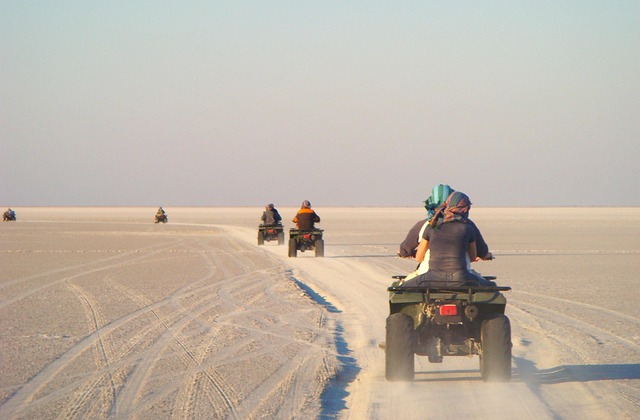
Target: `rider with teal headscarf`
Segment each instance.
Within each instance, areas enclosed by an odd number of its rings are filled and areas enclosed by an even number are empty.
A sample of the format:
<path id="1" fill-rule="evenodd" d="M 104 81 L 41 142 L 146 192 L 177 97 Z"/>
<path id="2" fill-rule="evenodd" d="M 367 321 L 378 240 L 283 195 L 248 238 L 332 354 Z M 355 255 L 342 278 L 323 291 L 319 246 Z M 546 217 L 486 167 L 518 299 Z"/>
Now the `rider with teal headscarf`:
<path id="1" fill-rule="evenodd" d="M 431 195 L 424 201 L 426 210 L 428 215 L 427 220 L 431 220 L 435 213 L 435 209 L 443 203 L 444 203 L 448 196 L 454 191 L 449 185 L 443 184 L 439 184 L 434 186 L 432 190 Z"/>
<path id="2" fill-rule="evenodd" d="M 429 197 L 424 201 L 427 212 L 427 218 L 419 221 L 410 229 L 404 241 L 400 245 L 398 256 L 402 258 L 411 258 L 415 257 L 417 247 L 420 240 L 420 234 L 425 223 L 431 220 L 437 207 L 443 203 L 454 190 L 449 185 L 443 184 L 439 184 L 434 186 Z"/>
<path id="3" fill-rule="evenodd" d="M 468 216 L 471 205 L 468 195 L 457 191 L 450 194 L 442 205 L 435 209 L 433 218 L 428 222 L 417 251 L 416 260 L 421 263 L 425 258 L 428 250 L 430 251 L 429 266 L 428 271 L 405 282 L 405 286 L 452 287 L 476 285 L 496 285 L 469 269 L 468 260 L 474 261 L 477 256 L 475 231 L 469 222 Z"/>
<path id="4" fill-rule="evenodd" d="M 415 258 L 419 243 L 427 227 L 438 211 L 442 211 L 445 202 L 455 191 L 449 185 L 443 184 L 438 184 L 432 188 L 431 195 L 424 201 L 427 212 L 427 218 L 419 221 L 414 225 L 408 233 L 405 239 L 401 244 L 397 255 L 401 258 Z M 466 222 L 474 231 L 477 259 L 488 260 L 493 258 L 488 246 L 479 230 L 472 220 L 467 218 Z M 427 251 L 423 261 L 419 263 L 415 271 L 407 275 L 406 279 L 408 280 L 416 276 L 424 274 L 429 270 L 430 251 Z M 470 269 L 470 259 L 467 264 L 467 269 Z"/>

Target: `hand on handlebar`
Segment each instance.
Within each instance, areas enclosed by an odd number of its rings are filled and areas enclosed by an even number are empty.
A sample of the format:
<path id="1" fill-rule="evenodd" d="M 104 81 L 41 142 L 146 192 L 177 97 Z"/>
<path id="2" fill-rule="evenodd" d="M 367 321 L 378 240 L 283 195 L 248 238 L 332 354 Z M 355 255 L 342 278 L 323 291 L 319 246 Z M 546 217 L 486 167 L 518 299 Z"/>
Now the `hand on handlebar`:
<path id="1" fill-rule="evenodd" d="M 396 257 L 396 258 L 405 259 L 413 259 L 416 257 L 411 255 L 407 256 L 404 256 L 399 252 L 397 252 Z"/>
<path id="2" fill-rule="evenodd" d="M 483 258 L 478 256 L 474 261 L 474 262 L 483 261 L 489 261 L 494 259 L 494 258 L 491 252 L 488 252 L 486 256 L 484 257 Z"/>

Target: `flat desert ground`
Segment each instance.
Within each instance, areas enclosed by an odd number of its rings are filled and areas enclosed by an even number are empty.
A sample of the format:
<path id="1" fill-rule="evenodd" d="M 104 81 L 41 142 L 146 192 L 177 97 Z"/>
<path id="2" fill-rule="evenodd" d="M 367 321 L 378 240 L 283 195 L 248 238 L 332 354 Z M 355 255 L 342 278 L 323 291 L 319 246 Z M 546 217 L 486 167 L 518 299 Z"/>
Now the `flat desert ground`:
<path id="1" fill-rule="evenodd" d="M 0 419 L 95 418 L 142 419 L 187 418 L 514 419 L 640 419 L 640 208 L 472 208 L 471 215 L 497 258 L 473 264 L 477 272 L 498 277 L 498 284 L 511 286 L 506 313 L 512 322 L 512 380 L 508 383 L 484 383 L 479 374 L 478 357 L 448 357 L 440 364 L 431 364 L 423 357 L 416 357 L 416 379 L 409 383 L 387 382 L 384 377 L 385 319 L 388 313 L 387 289 L 392 275 L 412 272 L 416 262 L 394 258 L 407 230 L 425 214 L 422 208 L 316 208 L 325 230 L 325 258 L 316 258 L 310 251 L 288 259 L 286 246 L 271 242 L 257 246 L 257 229 L 262 208 L 166 208 L 169 224 L 153 224 L 154 208 L 16 208 L 18 221 L 0 224 Z M 296 208 L 279 208 L 288 231 Z"/>

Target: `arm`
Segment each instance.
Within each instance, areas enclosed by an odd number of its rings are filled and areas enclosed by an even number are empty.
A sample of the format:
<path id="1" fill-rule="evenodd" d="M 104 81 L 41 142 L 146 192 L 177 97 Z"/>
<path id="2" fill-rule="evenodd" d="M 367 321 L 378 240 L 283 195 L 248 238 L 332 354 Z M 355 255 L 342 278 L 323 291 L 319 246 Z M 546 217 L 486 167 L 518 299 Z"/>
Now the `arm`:
<path id="1" fill-rule="evenodd" d="M 476 261 L 477 255 L 476 245 L 475 241 L 473 242 L 469 242 L 468 247 L 467 253 L 468 253 L 471 262 Z"/>
<path id="2" fill-rule="evenodd" d="M 489 251 L 489 247 L 478 228 L 473 221 L 469 220 L 470 224 L 474 230 L 476 239 L 476 243 L 477 259 L 483 259 L 488 260 L 492 259 L 492 255 Z"/>
<path id="3" fill-rule="evenodd" d="M 420 231 L 426 220 L 426 219 L 417 222 L 408 232 L 404 240 L 399 247 L 398 256 L 401 258 L 412 258 L 416 256 L 416 250 L 420 240 Z"/>
<path id="4" fill-rule="evenodd" d="M 421 263 L 422 262 L 423 262 L 427 251 L 429 248 L 429 241 L 425 239 L 422 239 L 419 244 L 416 253 L 416 261 Z"/>

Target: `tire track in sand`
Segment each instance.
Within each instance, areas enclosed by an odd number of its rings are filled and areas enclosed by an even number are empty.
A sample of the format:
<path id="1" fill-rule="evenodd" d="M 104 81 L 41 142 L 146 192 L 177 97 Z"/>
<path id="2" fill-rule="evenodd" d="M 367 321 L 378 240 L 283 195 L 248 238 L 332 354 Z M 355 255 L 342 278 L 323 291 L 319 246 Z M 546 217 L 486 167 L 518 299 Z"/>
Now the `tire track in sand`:
<path id="1" fill-rule="evenodd" d="M 7 414 L 14 414 L 20 411 L 27 403 L 31 403 L 37 400 L 50 401 L 49 397 L 36 398 L 47 384 L 51 383 L 58 375 L 74 364 L 75 360 L 88 350 L 95 347 L 98 342 L 108 335 L 129 323 L 137 320 L 165 306 L 171 306 L 176 298 L 184 297 L 210 289 L 212 285 L 196 288 L 186 285 L 167 298 L 154 303 L 146 301 L 147 305 L 101 327 L 77 343 L 40 371 L 10 397 L 5 402 L 0 408 L 0 418 Z M 135 336 L 143 341 L 145 333 L 157 326 L 152 326 Z M 126 352 L 119 356 L 118 367 L 122 365 Z M 75 275 L 65 279 L 60 279 L 57 283 L 80 277 L 80 275 Z M 91 270 L 85 274 L 108 269 L 109 267 L 102 267 L 96 270 Z M 176 312 L 171 319 L 180 318 L 184 314 Z M 100 376 L 105 373 L 99 370 L 95 374 Z M 99 377 L 91 383 L 99 383 Z M 116 267 L 121 265 L 119 264 L 109 266 Z M 157 250 L 152 255 L 163 250 Z M 137 261 L 143 257 L 133 259 Z M 202 282 L 201 278 L 195 282 Z"/>
<path id="2" fill-rule="evenodd" d="M 578 318 L 579 315 L 570 316 L 538 304 L 512 299 L 510 303 L 511 318 L 518 327 L 533 334 L 535 336 L 519 338 L 525 346 L 529 346 L 534 342 L 539 342 L 537 347 L 543 348 L 545 353 L 561 354 L 563 362 L 557 365 L 556 370 L 564 375 L 563 381 L 574 381 L 582 384 L 586 393 L 594 400 L 615 400 L 622 398 L 630 403 L 633 407 L 640 408 L 639 389 L 635 381 L 597 381 L 597 374 L 585 374 L 593 381 L 582 381 L 579 376 L 585 375 L 583 367 L 589 372 L 590 366 L 597 370 L 603 379 L 620 375 L 620 369 L 633 369 L 632 364 L 627 367 L 602 360 L 600 346 L 621 345 L 616 354 L 622 354 L 624 349 L 629 354 L 621 357 L 627 359 L 640 357 L 640 346 L 610 330 L 606 331 L 595 325 Z M 519 378 L 546 404 L 556 405 L 546 402 L 558 398 L 562 400 L 562 393 L 549 395 L 542 392 L 541 385 L 553 379 L 537 370 L 532 364 L 525 359 L 515 357 Z M 590 305 L 558 298 L 548 297 L 551 302 L 561 302 L 565 305 L 573 304 L 577 307 L 593 309 L 599 315 L 598 308 Z M 629 316 L 605 309 L 604 314 L 619 319 Z M 594 321 L 603 324 L 603 316 L 595 316 Z M 599 382 L 598 387 L 594 385 Z"/>
<path id="3" fill-rule="evenodd" d="M 198 301 L 184 311 L 188 315 L 176 324 L 170 325 L 162 321 L 159 314 L 153 311 L 151 312 L 163 326 L 165 332 L 149 350 L 145 359 L 128 379 L 123 391 L 119 397 L 121 401 L 121 408 L 117 413 L 119 417 L 140 413 L 169 393 L 175 386 L 170 386 L 159 392 L 155 393 L 153 398 L 142 399 L 139 394 L 144 388 L 152 371 L 160 359 L 163 352 L 173 344 L 177 344 L 179 348 L 178 356 L 187 370 L 192 371 L 197 367 L 201 365 L 209 350 L 202 351 L 202 347 L 192 350 L 179 336 L 184 329 L 206 312 L 218 306 L 221 303 L 214 300 L 215 290 L 205 296 L 200 293 L 206 289 L 214 289 L 220 282 L 216 282 L 192 293 L 198 296 Z M 181 383 L 177 399 L 174 404 L 180 412 L 189 417 L 195 410 L 201 395 L 205 395 L 218 418 L 230 413 L 235 413 L 235 402 L 238 398 L 233 388 L 213 371 L 201 371 L 195 370 L 187 384 Z M 203 280 L 213 277 L 214 271 L 218 270 L 219 261 L 224 254 L 218 254 L 216 261 L 204 253 L 199 253 L 211 271 Z M 211 327 L 209 333 L 215 336 L 220 327 Z M 204 391 L 206 382 L 212 387 L 214 392 Z M 139 297 L 143 304 L 145 298 Z M 172 302 L 176 299 L 174 295 Z"/>
<path id="4" fill-rule="evenodd" d="M 206 265 L 210 268 L 205 277 L 193 281 L 161 300 L 152 303 L 146 296 L 121 285 L 118 290 L 137 303 L 138 309 L 106 324 L 95 300 L 83 289 L 76 291 L 85 296 L 85 306 L 94 318 L 95 331 L 80 341 L 35 375 L 0 407 L 0 418 L 24 415 L 27 401 L 37 408 L 63 404 L 61 415 L 72 417 L 112 416 L 125 418 L 144 414 L 158 403 L 167 408 L 167 400 L 177 416 L 195 416 L 207 409 L 210 416 L 240 418 L 243 413 L 258 413 L 247 408 L 246 401 L 262 401 L 266 410 L 274 409 L 269 404 L 273 384 L 286 399 L 308 393 L 307 382 L 311 382 L 306 363 L 313 372 L 314 355 L 324 348 L 317 336 L 314 340 L 292 337 L 287 328 L 298 321 L 296 312 L 286 316 L 277 312 L 283 304 L 278 293 L 256 283 L 256 278 L 270 285 L 270 278 L 281 280 L 285 269 L 276 259 L 265 262 L 264 256 L 230 241 L 228 245 L 217 245 L 227 252 L 201 253 Z M 219 370 L 218 366 L 234 359 L 234 349 L 242 349 L 265 336 L 301 345 L 291 357 L 285 346 L 264 348 L 253 354 L 244 354 L 247 361 L 254 363 L 262 356 L 277 350 L 276 359 L 280 360 L 280 367 L 251 391 L 250 398 L 234 389 L 234 378 Z M 71 368 L 82 354 L 102 347 L 101 368 L 84 375 L 79 390 L 77 381 L 48 393 L 43 392 L 46 387 Z M 221 330 L 230 328 L 247 331 L 247 335 L 232 344 L 221 360 L 212 350 Z M 117 402 L 101 412 L 91 404 L 93 390 L 107 389 L 111 399 Z M 164 374 L 159 362 L 183 365 L 178 376 L 169 378 L 157 388 L 156 366 L 160 375 Z M 143 326 L 121 346 L 111 336 L 137 323 Z M 172 395 L 188 385 L 192 391 L 184 393 L 184 397 Z M 294 413 L 299 409 L 290 403 L 282 412 Z M 60 280 L 76 285 L 77 274 Z M 76 393 L 81 395 L 65 406 L 65 400 Z M 209 340 L 209 345 L 194 345 L 194 338 L 201 342 Z M 130 259 L 130 263 L 146 259 L 142 257 Z M 101 404 L 105 399 L 97 398 L 93 402 Z M 107 267 L 86 271 L 91 274 Z M 267 320 L 264 315 L 275 317 Z M 211 314 L 217 315 L 211 322 Z M 111 384 L 104 382 L 109 377 Z"/>
<path id="5" fill-rule="evenodd" d="M 66 268 L 53 270 L 9 283 L 23 282 L 27 279 L 32 280 L 37 278 L 44 277 L 48 279 L 55 274 L 63 273 L 78 268 L 100 264 L 109 263 L 95 268 L 91 268 L 70 276 L 65 276 L 30 289 L 4 300 L 0 301 L 0 309 L 10 305 L 49 288 L 64 282 L 77 278 L 128 265 L 147 258 L 151 255 L 155 255 L 168 249 L 167 247 L 182 241 L 183 240 L 177 240 L 165 245 L 153 245 L 145 247 L 140 250 L 150 250 L 161 246 L 161 248 L 150 252 L 150 254 L 141 254 L 137 251 L 104 259 Z M 111 263 L 113 259 L 118 261 L 114 263 Z M 9 284 L 4 282 L 3 287 Z"/>
<path id="6" fill-rule="evenodd" d="M 117 401 L 117 389 L 111 364 L 111 349 L 107 350 L 106 338 L 102 336 L 101 329 L 105 323 L 105 319 L 100 310 L 97 302 L 79 286 L 67 280 L 68 287 L 74 291 L 85 304 L 88 317 L 94 331 L 97 335 L 96 343 L 97 347 L 94 362 L 97 369 L 104 371 L 94 379 L 81 387 L 81 392 L 75 394 L 71 401 L 65 406 L 63 411 L 59 415 L 64 418 L 86 418 L 91 412 L 91 403 L 97 400 L 103 400 L 110 401 L 111 409 L 108 411 L 113 412 Z M 102 398 L 96 398 L 96 391 L 102 394 Z M 103 382 L 107 386 L 101 386 Z"/>
<path id="7" fill-rule="evenodd" d="M 580 332 L 590 338 L 596 344 L 601 344 L 605 338 L 616 342 L 633 351 L 640 353 L 640 344 L 616 334 L 611 330 L 606 330 L 592 323 L 587 322 L 578 316 L 572 316 L 566 313 L 561 313 L 555 308 L 551 308 L 531 302 L 513 300 L 509 303 L 515 310 L 532 315 L 535 311 L 544 315 L 538 317 L 547 322 L 549 322 L 565 328 L 570 328 L 573 332 L 578 326 Z M 637 319 L 609 310 L 599 310 L 591 305 L 565 300 L 564 305 L 571 303 L 583 307 L 588 307 L 601 314 L 596 318 L 602 324 L 602 314 L 606 314 L 629 322 L 630 318 L 637 323 Z M 551 334 L 559 343 L 563 343 L 571 348 L 576 346 L 570 346 L 571 342 L 567 342 L 567 338 L 561 334 Z M 537 332 L 550 335 L 550 329 L 546 328 Z"/>

